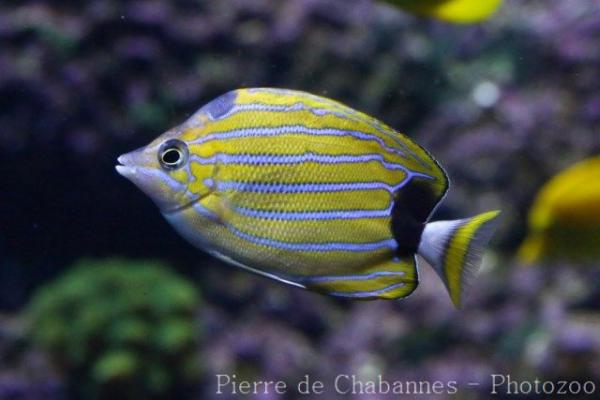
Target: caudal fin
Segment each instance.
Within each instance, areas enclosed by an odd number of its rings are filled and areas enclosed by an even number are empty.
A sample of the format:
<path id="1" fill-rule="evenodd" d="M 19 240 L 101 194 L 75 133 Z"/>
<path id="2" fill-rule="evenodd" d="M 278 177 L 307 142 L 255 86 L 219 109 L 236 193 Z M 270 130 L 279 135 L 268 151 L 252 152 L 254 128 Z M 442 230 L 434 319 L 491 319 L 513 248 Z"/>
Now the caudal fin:
<path id="1" fill-rule="evenodd" d="M 479 269 L 484 250 L 497 225 L 499 211 L 490 211 L 471 218 L 448 221 L 438 221 L 427 224 L 423 232 L 419 246 L 418 253 L 434 267 L 444 282 L 452 300 L 456 307 L 461 308 L 471 283 Z"/>

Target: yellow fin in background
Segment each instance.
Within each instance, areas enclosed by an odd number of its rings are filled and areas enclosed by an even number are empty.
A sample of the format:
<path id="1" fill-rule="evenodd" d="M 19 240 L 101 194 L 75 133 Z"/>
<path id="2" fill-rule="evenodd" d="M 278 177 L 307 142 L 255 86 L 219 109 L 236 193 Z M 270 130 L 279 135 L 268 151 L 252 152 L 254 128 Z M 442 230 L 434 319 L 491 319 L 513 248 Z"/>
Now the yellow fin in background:
<path id="1" fill-rule="evenodd" d="M 422 15 L 434 17 L 452 23 L 465 24 L 481 22 L 491 17 L 500 7 L 502 0 L 385 0 L 388 2 L 411 12 Z"/>
<path id="2" fill-rule="evenodd" d="M 543 252 L 545 245 L 544 236 L 537 232 L 535 233 L 530 233 L 525 239 L 519 248 L 517 252 L 517 256 L 520 261 L 525 264 L 532 264 L 542 258 Z"/>
<path id="3" fill-rule="evenodd" d="M 455 306 L 459 308 L 463 305 L 470 286 L 475 275 L 479 269 L 483 252 L 497 225 L 499 211 L 490 211 L 471 218 L 451 221 L 438 221 L 427 224 L 423 232 L 418 252 L 438 273 L 444 282 Z"/>
<path id="4" fill-rule="evenodd" d="M 600 156 L 595 156 L 578 162 L 557 174 L 546 183 L 540 190 L 530 209 L 528 219 L 528 235 L 518 251 L 518 257 L 523 263 L 530 264 L 545 259 L 567 259 L 575 261 L 596 260 L 600 257 Z"/>

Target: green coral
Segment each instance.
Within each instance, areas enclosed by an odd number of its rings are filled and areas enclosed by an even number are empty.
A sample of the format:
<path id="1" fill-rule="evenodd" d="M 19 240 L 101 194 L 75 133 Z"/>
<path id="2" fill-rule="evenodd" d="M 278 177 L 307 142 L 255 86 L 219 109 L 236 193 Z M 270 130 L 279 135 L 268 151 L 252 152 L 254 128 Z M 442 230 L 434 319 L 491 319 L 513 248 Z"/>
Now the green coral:
<path id="1" fill-rule="evenodd" d="M 171 272 L 163 264 L 155 262 L 135 262 L 113 259 L 102 261 L 83 261 L 77 264 L 62 277 L 38 291 L 28 308 L 30 338 L 36 345 L 50 354 L 55 361 L 72 379 L 70 385 L 75 392 L 86 397 L 103 398 L 127 397 L 132 398 L 170 398 L 179 389 L 194 380 L 198 374 L 195 351 L 200 332 L 193 315 L 199 304 L 199 295 L 191 284 Z"/>

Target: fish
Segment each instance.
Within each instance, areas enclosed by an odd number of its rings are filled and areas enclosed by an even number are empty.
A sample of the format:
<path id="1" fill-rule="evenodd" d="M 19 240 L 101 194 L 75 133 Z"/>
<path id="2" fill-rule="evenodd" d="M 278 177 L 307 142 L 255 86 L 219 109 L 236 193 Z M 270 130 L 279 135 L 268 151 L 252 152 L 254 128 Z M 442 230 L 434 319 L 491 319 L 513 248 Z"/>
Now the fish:
<path id="1" fill-rule="evenodd" d="M 424 16 L 433 17 L 447 22 L 459 24 L 470 24 L 480 22 L 490 18 L 501 6 L 503 0 L 385 0 L 386 2 L 413 13 Z"/>
<path id="2" fill-rule="evenodd" d="M 528 232 L 526 237 L 517 252 L 518 258 L 526 265 L 534 264 L 539 262 L 554 260 L 580 262 L 598 261 L 600 257 L 600 155 L 596 155 L 577 162 L 554 176 L 541 187 L 533 202 L 528 214 Z"/>
<path id="3" fill-rule="evenodd" d="M 230 91 L 202 107 L 184 122 L 162 134 L 146 146 L 119 157 L 116 170 L 150 197 L 173 228 L 196 247 L 230 264 L 293 286 L 333 296 L 363 300 L 404 298 L 418 286 L 417 253 L 434 267 L 447 287 L 452 301 L 458 308 L 463 304 L 467 290 L 480 264 L 482 251 L 494 231 L 498 210 L 465 219 L 429 222 L 429 217 L 448 190 L 449 180 L 441 166 L 427 151 L 407 137 L 376 119 L 333 100 L 299 91 L 271 88 L 248 88 Z"/>

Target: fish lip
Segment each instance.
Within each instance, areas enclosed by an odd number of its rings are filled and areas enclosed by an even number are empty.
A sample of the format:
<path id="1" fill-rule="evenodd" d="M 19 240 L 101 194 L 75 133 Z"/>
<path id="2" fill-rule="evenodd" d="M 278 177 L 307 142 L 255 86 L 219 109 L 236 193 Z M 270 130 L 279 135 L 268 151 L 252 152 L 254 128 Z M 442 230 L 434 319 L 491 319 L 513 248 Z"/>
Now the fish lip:
<path id="1" fill-rule="evenodd" d="M 115 168 L 118 173 L 126 178 L 136 174 L 138 168 L 134 167 L 125 165 L 116 165 Z"/>

